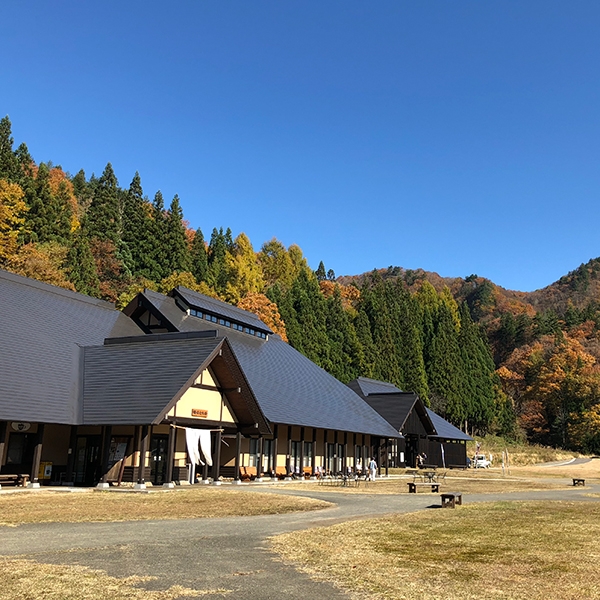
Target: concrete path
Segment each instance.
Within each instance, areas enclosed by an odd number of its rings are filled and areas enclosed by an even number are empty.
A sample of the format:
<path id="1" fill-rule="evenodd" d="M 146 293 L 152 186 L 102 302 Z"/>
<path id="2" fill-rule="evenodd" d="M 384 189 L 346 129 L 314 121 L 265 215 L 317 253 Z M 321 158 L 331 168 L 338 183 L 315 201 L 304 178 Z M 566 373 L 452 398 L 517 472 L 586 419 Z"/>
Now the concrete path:
<path id="1" fill-rule="evenodd" d="M 260 492 L 306 496 L 334 502 L 337 506 L 322 511 L 271 516 L 108 523 L 64 523 L 24 525 L 14 528 L 1 528 L 0 555 L 22 555 L 40 562 L 83 565 L 103 570 L 116 577 L 156 575 L 157 580 L 144 584 L 150 589 L 162 589 L 178 584 L 201 590 L 222 588 L 232 591 L 228 598 L 260 600 L 281 599 L 316 600 L 348 598 L 346 594 L 327 583 L 313 581 L 307 576 L 279 562 L 268 546 L 268 537 L 285 532 L 392 513 L 403 513 L 439 508 L 439 494 L 372 495 L 261 488 L 247 488 L 247 493 Z M 531 492 L 491 495 L 469 495 L 464 497 L 464 503 L 500 500 L 566 500 L 599 501 L 585 496 L 591 492 L 600 492 L 600 485 L 556 491 Z"/>

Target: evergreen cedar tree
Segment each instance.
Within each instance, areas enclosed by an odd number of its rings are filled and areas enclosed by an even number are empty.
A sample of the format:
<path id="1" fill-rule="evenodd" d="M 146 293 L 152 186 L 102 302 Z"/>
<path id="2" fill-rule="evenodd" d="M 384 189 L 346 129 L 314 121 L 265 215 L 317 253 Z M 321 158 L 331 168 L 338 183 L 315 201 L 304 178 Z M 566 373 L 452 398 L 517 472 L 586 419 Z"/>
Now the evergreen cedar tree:
<path id="1" fill-rule="evenodd" d="M 179 197 L 175 195 L 167 209 L 160 190 L 150 199 L 144 194 L 140 175 L 136 172 L 127 190 L 120 187 L 110 162 L 99 177 L 80 171 L 72 177 L 51 163 L 35 164 L 24 142 L 15 149 L 10 120 L 0 118 L 0 267 L 96 297 L 108 299 L 123 307 L 144 287 L 165 292 L 180 284 L 252 311 L 300 352 L 345 383 L 360 376 L 388 381 L 405 390 L 414 391 L 437 412 L 461 428 L 466 423 L 470 433 L 496 433 L 515 437 L 524 433 L 533 441 L 592 452 L 600 452 L 600 346 L 597 342 L 600 319 L 600 259 L 594 259 L 543 290 L 527 294 L 511 293 L 476 275 L 450 280 L 419 270 L 406 270 L 394 267 L 349 279 L 339 277 L 321 261 L 314 273 L 297 245 L 287 248 L 276 238 L 266 241 L 257 253 L 248 237 L 241 232 L 234 240 L 230 229 L 213 228 L 208 244 L 200 228 L 192 232 L 185 223 Z"/>

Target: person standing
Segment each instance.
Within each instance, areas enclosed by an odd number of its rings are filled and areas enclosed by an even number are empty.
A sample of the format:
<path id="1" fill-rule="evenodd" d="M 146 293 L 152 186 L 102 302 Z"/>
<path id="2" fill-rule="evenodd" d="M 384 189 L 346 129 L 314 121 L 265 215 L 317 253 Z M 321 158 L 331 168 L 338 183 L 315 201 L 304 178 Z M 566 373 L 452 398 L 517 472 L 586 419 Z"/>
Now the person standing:
<path id="1" fill-rule="evenodd" d="M 373 457 L 369 463 L 368 467 L 369 469 L 369 478 L 371 481 L 375 481 L 377 468 L 377 464 L 374 457 Z"/>

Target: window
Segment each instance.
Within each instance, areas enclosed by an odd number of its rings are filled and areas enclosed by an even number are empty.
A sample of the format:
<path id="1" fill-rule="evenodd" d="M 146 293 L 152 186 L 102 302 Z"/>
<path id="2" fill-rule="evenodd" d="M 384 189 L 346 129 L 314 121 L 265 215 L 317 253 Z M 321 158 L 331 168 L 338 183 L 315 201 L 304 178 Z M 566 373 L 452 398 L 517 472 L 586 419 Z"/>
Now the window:
<path id="1" fill-rule="evenodd" d="M 258 439 L 250 439 L 249 450 L 249 462 L 248 466 L 257 466 L 258 443 Z"/>
<path id="2" fill-rule="evenodd" d="M 31 463 L 32 459 L 33 449 L 35 435 L 22 433 L 13 433 L 11 432 L 9 436 L 6 460 L 6 465 L 13 464 L 18 465 Z"/>
<path id="3" fill-rule="evenodd" d="M 306 467 L 311 467 L 312 465 L 312 443 L 310 442 L 304 442 L 304 449 L 303 466 Z"/>

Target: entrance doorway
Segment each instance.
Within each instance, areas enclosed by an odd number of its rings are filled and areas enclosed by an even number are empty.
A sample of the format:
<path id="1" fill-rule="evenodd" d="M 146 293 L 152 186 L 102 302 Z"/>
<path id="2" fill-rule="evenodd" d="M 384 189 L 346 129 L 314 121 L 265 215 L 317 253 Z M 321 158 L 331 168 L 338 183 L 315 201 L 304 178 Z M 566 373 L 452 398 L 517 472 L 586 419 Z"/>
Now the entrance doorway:
<path id="1" fill-rule="evenodd" d="M 168 435 L 154 434 L 151 438 L 150 452 L 151 468 L 151 472 L 150 479 L 153 485 L 161 485 L 166 482 L 168 447 Z"/>
<path id="2" fill-rule="evenodd" d="M 76 441 L 74 467 L 74 484 L 84 486 L 92 486 L 98 483 L 100 478 L 101 464 L 101 435 L 94 435 L 92 436 L 78 436 Z"/>

